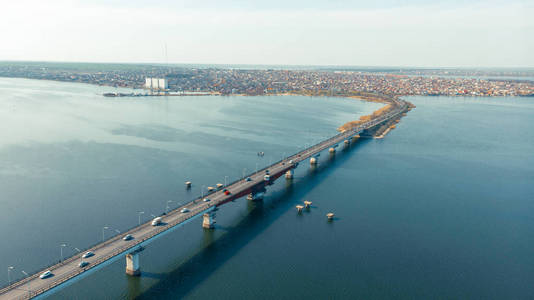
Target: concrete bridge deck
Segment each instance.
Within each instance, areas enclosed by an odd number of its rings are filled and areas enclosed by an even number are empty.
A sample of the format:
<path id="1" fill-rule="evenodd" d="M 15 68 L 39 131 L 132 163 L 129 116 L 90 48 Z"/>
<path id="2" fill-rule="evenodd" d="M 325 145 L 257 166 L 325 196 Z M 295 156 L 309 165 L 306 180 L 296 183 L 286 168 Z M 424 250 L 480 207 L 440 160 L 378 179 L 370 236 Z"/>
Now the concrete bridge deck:
<path id="1" fill-rule="evenodd" d="M 16 282 L 0 290 L 0 299 L 26 299 L 39 296 L 43 297 L 51 294 L 57 289 L 65 286 L 71 282 L 86 276 L 107 265 L 126 254 L 139 252 L 141 247 L 145 246 L 153 240 L 179 227 L 192 219 L 213 211 L 219 206 L 252 193 L 261 191 L 275 180 L 290 170 L 297 167 L 298 163 L 317 155 L 322 151 L 350 139 L 361 132 L 398 117 L 408 109 L 408 104 L 401 100 L 393 100 L 394 109 L 388 113 L 371 120 L 351 130 L 345 131 L 306 149 L 255 173 L 249 174 L 250 181 L 242 179 L 232 183 L 225 188 L 231 192 L 227 196 L 221 189 L 205 196 L 211 200 L 206 202 L 198 198 L 162 216 L 163 223 L 158 226 L 152 226 L 150 221 L 83 251 L 92 251 L 96 255 L 83 259 L 89 263 L 85 268 L 79 268 L 80 257 L 76 255 L 26 278 Z M 38 275 L 49 269 L 54 275 L 45 279 L 40 279 Z M 134 238 L 128 241 L 121 239 L 127 234 L 131 234 Z M 270 177 L 268 181 L 264 180 L 265 170 L 268 169 Z M 180 213 L 183 208 L 189 209 L 188 213 Z"/>

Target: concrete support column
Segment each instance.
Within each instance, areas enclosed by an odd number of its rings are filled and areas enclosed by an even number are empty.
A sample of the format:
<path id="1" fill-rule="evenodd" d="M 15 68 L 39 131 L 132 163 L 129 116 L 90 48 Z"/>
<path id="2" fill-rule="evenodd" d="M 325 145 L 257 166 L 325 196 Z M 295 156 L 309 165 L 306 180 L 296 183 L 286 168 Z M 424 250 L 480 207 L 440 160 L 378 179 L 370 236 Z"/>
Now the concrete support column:
<path id="1" fill-rule="evenodd" d="M 263 199 L 264 195 L 264 193 L 262 192 L 258 192 L 256 193 L 252 193 L 247 196 L 247 200 L 254 201 L 259 201 Z"/>
<path id="2" fill-rule="evenodd" d="M 208 229 L 209 229 L 213 228 L 215 223 L 216 223 L 215 218 L 215 212 L 211 212 L 209 213 L 205 213 L 203 216 L 203 220 L 202 227 Z"/>
<path id="3" fill-rule="evenodd" d="M 315 157 L 311 157 L 310 160 L 310 164 L 312 165 L 316 165 L 317 163 L 317 159 Z"/>
<path id="4" fill-rule="evenodd" d="M 130 275 L 131 276 L 139 276 L 141 272 L 140 273 L 139 257 L 139 253 L 130 253 L 126 255 L 126 274 Z"/>
<path id="5" fill-rule="evenodd" d="M 285 175 L 285 178 L 288 179 L 292 179 L 294 174 L 293 170 L 288 170 Z"/>

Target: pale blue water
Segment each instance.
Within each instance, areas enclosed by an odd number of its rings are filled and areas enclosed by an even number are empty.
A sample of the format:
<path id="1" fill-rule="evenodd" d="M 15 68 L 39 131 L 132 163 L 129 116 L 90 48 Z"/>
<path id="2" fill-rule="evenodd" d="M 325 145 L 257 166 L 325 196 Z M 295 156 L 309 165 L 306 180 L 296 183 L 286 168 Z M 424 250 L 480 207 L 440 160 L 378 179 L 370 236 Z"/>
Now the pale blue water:
<path id="1" fill-rule="evenodd" d="M 532 298 L 534 270 L 534 102 L 527 98 L 478 98 L 420 97 L 408 99 L 417 105 L 385 139 L 362 141 L 332 156 L 323 153 L 318 168 L 312 170 L 306 162 L 300 165 L 292 184 L 280 179 L 268 192 L 262 204 L 241 199 L 218 210 L 216 231 L 203 231 L 198 220 L 151 244 L 141 255 L 142 276 L 136 279 L 125 275 L 123 259 L 53 295 L 52 299 L 179 299 L 228 299 L 251 298 L 269 299 L 440 298 Z M 198 195 L 202 184 L 210 185 L 239 177 L 245 168 L 250 171 L 310 143 L 335 133 L 335 127 L 376 109 L 380 105 L 349 100 L 300 97 L 210 97 L 107 99 L 96 95 L 107 89 L 85 85 L 16 79 L 0 79 L 0 119 L 2 123 L 0 154 L 0 270 L 12 265 L 18 269 L 12 273 L 20 278 L 20 270 L 34 271 L 60 258 L 59 244 L 65 242 L 74 247 L 86 247 L 100 240 L 104 225 L 122 230 L 137 224 L 137 211 L 146 211 L 144 218 L 162 212 L 168 199 L 173 207 Z M 297 216 L 294 206 L 305 200 L 313 201 L 313 209 Z M 326 212 L 336 212 L 337 221 L 326 223 Z M 195 187 L 187 193 L 182 182 L 192 180 Z M 257 157 L 258 150 L 266 153 L 263 159 Z"/>

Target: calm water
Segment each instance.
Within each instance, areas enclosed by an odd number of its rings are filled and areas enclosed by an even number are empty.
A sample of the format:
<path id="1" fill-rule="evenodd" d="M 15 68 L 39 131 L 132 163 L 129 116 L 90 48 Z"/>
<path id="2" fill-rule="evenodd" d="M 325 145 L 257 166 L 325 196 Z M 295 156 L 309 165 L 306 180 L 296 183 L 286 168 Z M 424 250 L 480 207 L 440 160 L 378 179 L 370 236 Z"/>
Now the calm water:
<path id="1" fill-rule="evenodd" d="M 199 219 L 151 244 L 141 255 L 142 276 L 136 279 L 125 275 L 123 259 L 56 293 L 53 299 L 179 299 L 229 299 L 252 298 L 268 299 L 441 298 L 532 298 L 534 294 L 534 155 L 534 101 L 526 98 L 476 98 L 421 97 L 409 99 L 417 105 L 385 139 L 362 141 L 332 156 L 322 153 L 319 166 L 312 170 L 305 162 L 298 168 L 292 184 L 280 179 L 263 202 L 252 203 L 241 199 L 218 210 L 216 231 L 202 231 Z M 185 97 L 134 99 L 106 99 L 97 95 L 109 89 L 85 85 L 15 79 L 0 79 L 0 209 L 0 270 L 15 265 L 14 276 L 20 277 L 20 270 L 35 271 L 60 258 L 60 244 L 66 241 L 65 255 L 73 255 L 73 247 L 84 248 L 102 239 L 102 226 L 123 230 L 137 224 L 137 211 L 145 211 L 144 220 L 163 211 L 169 199 L 173 208 L 199 194 L 201 186 L 241 177 L 244 168 L 249 172 L 319 139 L 335 133 L 335 127 L 377 109 L 379 105 L 351 100 L 298 97 Z M 305 200 L 313 201 L 313 209 L 297 216 L 294 206 Z M 326 223 L 326 212 L 336 212 L 337 220 Z M 185 180 L 193 181 L 193 189 L 188 193 L 182 185 Z M 257 151 L 265 151 L 265 156 L 258 159 Z M 0 277 L 0 284 L 7 283 L 7 277 Z"/>

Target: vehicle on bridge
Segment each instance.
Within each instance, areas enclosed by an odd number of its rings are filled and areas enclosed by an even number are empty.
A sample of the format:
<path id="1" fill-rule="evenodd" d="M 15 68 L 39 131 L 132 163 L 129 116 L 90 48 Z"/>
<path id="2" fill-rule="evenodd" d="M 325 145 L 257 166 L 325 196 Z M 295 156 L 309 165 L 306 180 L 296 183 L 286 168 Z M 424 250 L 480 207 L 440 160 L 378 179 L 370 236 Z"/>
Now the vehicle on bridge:
<path id="1" fill-rule="evenodd" d="M 41 279 L 45 279 L 54 275 L 53 274 L 50 270 L 48 270 L 44 272 L 38 277 Z"/>
<path id="2" fill-rule="evenodd" d="M 151 224 L 153 226 L 157 226 L 161 224 L 162 222 L 162 217 L 158 217 L 154 218 Z"/>
<path id="3" fill-rule="evenodd" d="M 85 254 L 83 254 L 82 258 L 88 258 L 94 256 L 94 253 L 90 251 L 86 252 Z"/>
<path id="4" fill-rule="evenodd" d="M 77 265 L 81 268 L 82 268 L 88 265 L 89 263 L 90 262 L 82 261 Z"/>
<path id="5" fill-rule="evenodd" d="M 211 200 L 209 198 L 205 198 L 204 197 L 203 202 L 208 202 Z"/>
<path id="6" fill-rule="evenodd" d="M 264 179 L 265 181 L 269 181 L 270 179 L 270 175 L 264 175 Z"/>
<path id="7" fill-rule="evenodd" d="M 189 209 L 188 208 L 184 208 L 179 212 L 184 213 L 190 212 L 189 211 Z"/>
<path id="8" fill-rule="evenodd" d="M 127 235 L 123 237 L 124 242 L 125 241 L 128 241 L 133 239 L 133 236 L 131 234 L 127 234 Z"/>

